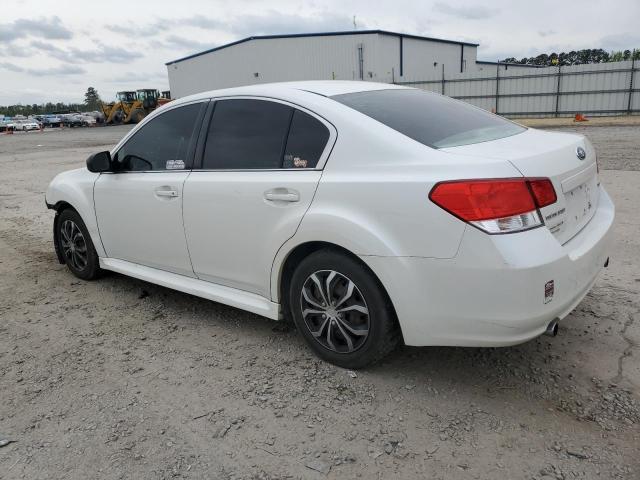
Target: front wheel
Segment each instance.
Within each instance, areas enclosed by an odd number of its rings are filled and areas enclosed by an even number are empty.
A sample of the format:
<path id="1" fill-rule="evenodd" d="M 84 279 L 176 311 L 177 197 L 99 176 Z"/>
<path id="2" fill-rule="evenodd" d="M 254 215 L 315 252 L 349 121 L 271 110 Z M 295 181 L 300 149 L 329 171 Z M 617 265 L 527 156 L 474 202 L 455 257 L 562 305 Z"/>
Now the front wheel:
<path id="1" fill-rule="evenodd" d="M 376 362 L 393 350 L 400 338 L 394 311 L 383 287 L 370 271 L 356 259 L 336 251 L 327 249 L 318 251 L 303 259 L 294 272 L 291 280 L 288 301 L 292 316 L 298 329 L 314 352 L 322 359 L 344 368 L 361 368 Z"/>
<path id="2" fill-rule="evenodd" d="M 86 280 L 91 280 L 97 278 L 101 273 L 98 256 L 86 227 L 79 214 L 72 209 L 67 209 L 61 212 L 57 220 L 55 233 L 60 251 L 69 270 L 77 277 Z"/>

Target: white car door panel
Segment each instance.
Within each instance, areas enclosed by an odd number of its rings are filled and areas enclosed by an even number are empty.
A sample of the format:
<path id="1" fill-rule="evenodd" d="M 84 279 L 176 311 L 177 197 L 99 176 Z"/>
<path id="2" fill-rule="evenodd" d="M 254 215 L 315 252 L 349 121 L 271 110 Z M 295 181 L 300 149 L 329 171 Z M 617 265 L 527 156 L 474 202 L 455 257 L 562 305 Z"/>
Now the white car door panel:
<path id="1" fill-rule="evenodd" d="M 312 200 L 322 172 L 314 170 L 296 171 L 218 171 L 214 172 L 194 171 L 185 183 L 184 200 L 184 226 L 195 274 L 200 279 L 248 291 L 269 298 L 271 269 L 273 260 L 279 248 L 293 236 Z"/>
<path id="2" fill-rule="evenodd" d="M 189 171 L 169 172 L 135 172 L 102 174 L 95 183 L 94 198 L 100 234 L 107 256 L 173 272 L 184 275 L 194 276 L 187 248 L 182 222 L 182 195 L 184 183 L 189 174 Z"/>
<path id="3" fill-rule="evenodd" d="M 101 174 L 94 186 L 94 201 L 98 227 L 103 245 L 108 257 L 192 277 L 194 276 L 184 233 L 182 213 L 182 194 L 185 181 L 189 175 L 192 157 L 205 106 L 203 101 L 167 109 L 150 118 L 137 128 L 117 149 L 113 156 L 112 172 Z"/>

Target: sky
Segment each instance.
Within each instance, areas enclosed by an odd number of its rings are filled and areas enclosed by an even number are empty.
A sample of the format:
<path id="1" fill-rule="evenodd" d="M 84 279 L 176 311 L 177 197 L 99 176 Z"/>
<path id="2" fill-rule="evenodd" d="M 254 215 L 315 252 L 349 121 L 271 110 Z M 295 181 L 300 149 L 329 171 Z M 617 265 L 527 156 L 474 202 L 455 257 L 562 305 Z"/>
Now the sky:
<path id="1" fill-rule="evenodd" d="M 143 88 L 168 89 L 166 62 L 210 48 L 253 35 L 352 30 L 357 29 L 378 29 L 479 43 L 478 59 L 495 61 L 508 57 L 520 58 L 545 53 L 604 47 L 607 51 L 640 48 L 640 0 L 421 0 L 234 0 L 184 0 L 180 2 L 161 0 L 94 1 L 88 0 L 5 0 L 0 17 L 0 105 L 42 103 L 48 101 L 81 102 L 88 86 L 94 86 L 104 100 L 113 100 L 116 91 Z"/>

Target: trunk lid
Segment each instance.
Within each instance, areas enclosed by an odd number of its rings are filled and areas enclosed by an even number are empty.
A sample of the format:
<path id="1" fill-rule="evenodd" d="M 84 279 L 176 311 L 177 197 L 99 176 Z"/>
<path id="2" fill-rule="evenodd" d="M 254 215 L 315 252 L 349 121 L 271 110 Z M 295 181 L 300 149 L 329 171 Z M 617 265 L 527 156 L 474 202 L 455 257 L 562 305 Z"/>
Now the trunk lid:
<path id="1" fill-rule="evenodd" d="M 542 209 L 541 212 L 546 226 L 562 245 L 575 236 L 592 218 L 597 208 L 599 197 L 599 182 L 597 173 L 596 154 L 591 144 L 584 136 L 555 132 L 548 132 L 529 129 L 523 133 L 493 141 L 443 149 L 441 151 L 463 155 L 468 155 L 508 161 L 526 177 L 546 177 L 552 181 L 557 195 L 557 202 Z M 582 151 L 586 155 L 580 159 Z"/>

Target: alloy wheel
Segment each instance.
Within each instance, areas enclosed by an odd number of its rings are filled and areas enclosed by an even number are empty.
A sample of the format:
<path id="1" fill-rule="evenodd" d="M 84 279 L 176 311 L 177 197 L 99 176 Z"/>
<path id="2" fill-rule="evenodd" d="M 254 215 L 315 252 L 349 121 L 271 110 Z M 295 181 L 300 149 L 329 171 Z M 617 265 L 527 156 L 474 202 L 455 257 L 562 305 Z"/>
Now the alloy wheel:
<path id="1" fill-rule="evenodd" d="M 88 261 L 87 244 L 82 232 L 76 223 L 67 219 L 62 223 L 60 231 L 61 235 L 61 244 L 64 257 L 67 262 L 77 270 L 81 271 L 86 268 Z"/>
<path id="2" fill-rule="evenodd" d="M 339 353 L 350 353 L 359 349 L 366 341 L 369 334 L 370 324 L 369 312 L 365 299 L 355 283 L 344 275 L 333 270 L 321 270 L 313 273 L 304 282 L 300 297 L 302 316 L 306 326 L 317 342 L 327 349 Z"/>

